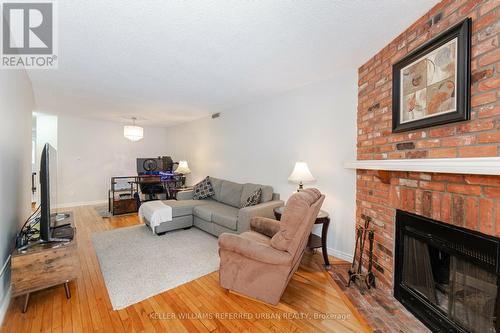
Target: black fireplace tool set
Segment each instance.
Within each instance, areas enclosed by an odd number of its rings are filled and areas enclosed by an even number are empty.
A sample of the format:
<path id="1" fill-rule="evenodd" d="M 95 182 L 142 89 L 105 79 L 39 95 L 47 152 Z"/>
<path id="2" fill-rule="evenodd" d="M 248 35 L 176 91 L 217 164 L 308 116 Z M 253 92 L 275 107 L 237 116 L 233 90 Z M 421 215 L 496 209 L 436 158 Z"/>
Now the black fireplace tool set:
<path id="1" fill-rule="evenodd" d="M 348 272 L 349 276 L 348 286 L 358 278 L 364 281 L 368 289 L 375 286 L 375 277 L 372 271 L 373 255 L 374 230 L 369 227 L 372 218 L 363 214 L 361 217 L 364 221 L 364 226 L 358 225 L 356 229 L 356 240 L 355 251 L 352 265 Z M 367 272 L 363 273 L 363 261 L 364 251 L 367 235 L 369 243 L 368 260 Z M 359 260 L 357 261 L 358 254 L 359 252 Z"/>

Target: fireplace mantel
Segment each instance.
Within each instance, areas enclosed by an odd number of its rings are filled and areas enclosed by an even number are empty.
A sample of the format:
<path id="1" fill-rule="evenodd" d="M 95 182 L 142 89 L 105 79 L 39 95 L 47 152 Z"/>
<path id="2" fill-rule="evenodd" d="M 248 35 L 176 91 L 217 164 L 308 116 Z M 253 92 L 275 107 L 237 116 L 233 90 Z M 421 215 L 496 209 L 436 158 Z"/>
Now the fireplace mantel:
<path id="1" fill-rule="evenodd" d="M 358 169 L 384 171 L 403 171 L 422 172 L 443 173 L 466 174 L 500 175 L 500 157 L 487 157 L 485 158 L 457 158 L 435 159 L 409 159 L 387 160 L 360 160 L 344 162 L 344 167 L 348 169 Z"/>

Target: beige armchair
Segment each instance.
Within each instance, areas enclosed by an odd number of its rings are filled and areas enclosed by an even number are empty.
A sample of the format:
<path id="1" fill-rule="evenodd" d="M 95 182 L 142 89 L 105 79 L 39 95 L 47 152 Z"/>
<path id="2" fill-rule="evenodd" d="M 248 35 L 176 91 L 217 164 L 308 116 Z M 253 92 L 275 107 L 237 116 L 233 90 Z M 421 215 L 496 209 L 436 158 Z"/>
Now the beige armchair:
<path id="1" fill-rule="evenodd" d="M 239 235 L 224 233 L 219 238 L 220 272 L 220 283 L 222 287 L 265 302 L 276 305 L 279 301 L 290 279 L 299 265 L 315 220 L 325 198 L 317 189 L 306 189 L 291 196 L 287 202 L 280 222 L 264 217 L 252 217 L 251 222 L 251 231 L 244 232 Z"/>

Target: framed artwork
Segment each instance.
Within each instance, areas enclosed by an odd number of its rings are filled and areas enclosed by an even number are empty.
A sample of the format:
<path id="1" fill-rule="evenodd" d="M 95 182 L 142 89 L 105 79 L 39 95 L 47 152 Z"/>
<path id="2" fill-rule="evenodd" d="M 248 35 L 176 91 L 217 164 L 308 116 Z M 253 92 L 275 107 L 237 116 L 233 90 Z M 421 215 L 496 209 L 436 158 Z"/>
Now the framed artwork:
<path id="1" fill-rule="evenodd" d="M 398 62 L 393 65 L 393 99 L 392 103 L 393 121 L 393 132 L 400 132 L 470 119 L 470 53 L 471 19 L 468 18 L 426 43 Z"/>

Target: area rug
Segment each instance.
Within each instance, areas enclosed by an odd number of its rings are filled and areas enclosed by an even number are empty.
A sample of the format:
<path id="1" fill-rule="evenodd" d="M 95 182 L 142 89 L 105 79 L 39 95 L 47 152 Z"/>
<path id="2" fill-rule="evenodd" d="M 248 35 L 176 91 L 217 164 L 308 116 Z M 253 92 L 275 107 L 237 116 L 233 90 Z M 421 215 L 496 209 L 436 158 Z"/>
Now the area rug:
<path id="1" fill-rule="evenodd" d="M 98 214 L 100 216 L 103 218 L 108 218 L 114 216 L 110 213 L 112 212 L 109 212 L 108 207 L 107 205 L 103 206 L 94 206 L 94 209 Z"/>
<path id="2" fill-rule="evenodd" d="M 217 270 L 219 265 L 217 238 L 198 229 L 194 228 L 169 232 L 162 236 L 154 235 L 147 226 L 141 225 L 92 234 L 92 240 L 112 305 L 114 310 L 118 310 L 175 287 Z"/>

